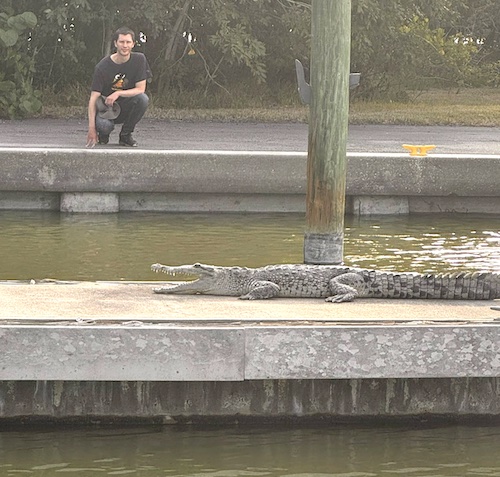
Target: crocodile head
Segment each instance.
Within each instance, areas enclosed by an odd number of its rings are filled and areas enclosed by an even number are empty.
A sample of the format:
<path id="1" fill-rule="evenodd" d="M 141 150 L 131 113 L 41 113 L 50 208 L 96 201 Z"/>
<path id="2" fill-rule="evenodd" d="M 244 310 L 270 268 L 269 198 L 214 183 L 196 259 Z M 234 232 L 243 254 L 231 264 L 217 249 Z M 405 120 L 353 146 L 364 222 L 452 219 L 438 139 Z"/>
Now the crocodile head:
<path id="1" fill-rule="evenodd" d="M 230 278 L 228 277 L 227 268 L 214 266 L 198 263 L 190 265 L 168 266 L 157 263 L 151 266 L 152 271 L 164 273 L 173 277 L 179 275 L 189 277 L 197 277 L 192 281 L 187 281 L 159 289 L 153 290 L 158 293 L 187 294 L 209 294 L 218 295 L 222 294 L 233 295 L 228 288 L 232 288 Z"/>

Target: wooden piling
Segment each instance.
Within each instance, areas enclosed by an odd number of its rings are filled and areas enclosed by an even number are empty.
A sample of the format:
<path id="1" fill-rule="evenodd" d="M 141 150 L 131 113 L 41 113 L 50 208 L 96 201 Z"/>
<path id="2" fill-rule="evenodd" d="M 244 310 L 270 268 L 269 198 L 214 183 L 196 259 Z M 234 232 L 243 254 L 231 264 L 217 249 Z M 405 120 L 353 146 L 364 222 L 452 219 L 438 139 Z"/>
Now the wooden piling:
<path id="1" fill-rule="evenodd" d="M 351 0 L 312 0 L 311 80 L 312 98 L 310 110 L 307 173 L 306 226 L 304 245 L 304 262 L 314 264 L 337 264 L 343 261 L 343 252 L 346 175 L 346 158 L 348 123 L 351 25 Z"/>

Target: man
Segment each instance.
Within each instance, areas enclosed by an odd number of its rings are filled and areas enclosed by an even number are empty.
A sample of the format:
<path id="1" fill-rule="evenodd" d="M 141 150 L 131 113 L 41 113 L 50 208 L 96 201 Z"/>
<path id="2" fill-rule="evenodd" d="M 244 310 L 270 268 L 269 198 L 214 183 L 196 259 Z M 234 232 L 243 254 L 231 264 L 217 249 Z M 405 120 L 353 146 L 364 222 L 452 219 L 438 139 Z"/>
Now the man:
<path id="1" fill-rule="evenodd" d="M 87 141 L 87 147 L 93 147 L 97 143 L 106 145 L 109 141 L 109 135 L 113 131 L 115 124 L 123 124 L 119 137 L 119 145 L 135 147 L 138 143 L 132 136 L 136 125 L 142 118 L 147 108 L 149 99 L 145 92 L 147 82 L 152 76 L 145 54 L 132 52 L 135 42 L 135 33 L 127 28 L 119 28 L 113 37 L 116 53 L 102 59 L 95 68 L 88 107 L 88 117 L 89 123 Z M 120 113 L 114 119 L 108 119 L 114 114 L 98 114 L 98 105 L 101 101 L 101 108 L 112 110 Z"/>

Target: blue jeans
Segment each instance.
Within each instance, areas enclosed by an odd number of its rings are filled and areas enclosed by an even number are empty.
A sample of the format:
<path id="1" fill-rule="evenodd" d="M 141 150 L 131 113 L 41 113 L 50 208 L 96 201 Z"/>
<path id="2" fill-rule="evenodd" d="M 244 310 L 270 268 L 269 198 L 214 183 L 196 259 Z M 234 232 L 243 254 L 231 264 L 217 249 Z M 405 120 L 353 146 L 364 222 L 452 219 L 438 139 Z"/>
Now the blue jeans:
<path id="1" fill-rule="evenodd" d="M 148 106 L 149 100 L 148 96 L 144 93 L 132 97 L 120 98 L 117 100 L 121 110 L 120 114 L 116 119 L 112 120 L 100 118 L 100 116 L 96 114 L 96 129 L 99 134 L 108 135 L 114 130 L 115 124 L 123 124 L 120 135 L 127 135 L 133 132 L 137 123 L 141 120 Z"/>

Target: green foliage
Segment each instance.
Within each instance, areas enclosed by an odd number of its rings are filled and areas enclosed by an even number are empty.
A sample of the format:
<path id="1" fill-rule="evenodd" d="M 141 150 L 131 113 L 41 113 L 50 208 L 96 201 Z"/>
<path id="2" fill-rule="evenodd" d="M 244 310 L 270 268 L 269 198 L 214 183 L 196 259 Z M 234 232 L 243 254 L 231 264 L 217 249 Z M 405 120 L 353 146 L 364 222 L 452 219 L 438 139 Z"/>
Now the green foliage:
<path id="1" fill-rule="evenodd" d="M 190 91 L 207 96 L 206 104 L 211 104 L 210 97 L 237 96 L 238 88 L 265 91 L 265 97 L 277 97 L 295 89 L 294 59 L 299 58 L 305 66 L 309 65 L 311 0 L 64 0 L 3 0 L 0 16 L 0 113 L 4 117 L 27 116 L 38 110 L 40 105 L 36 90 L 47 92 L 69 105 L 81 102 L 82 91 L 88 90 L 95 64 L 112 50 L 112 33 L 124 24 L 142 35 L 137 41 L 136 50 L 146 53 L 153 70 L 153 83 L 147 88 L 156 104 L 167 107 L 189 99 Z M 471 86 L 498 86 L 500 67 L 500 11 L 497 0 L 352 0 L 352 30 L 351 71 L 361 73 L 361 86 L 350 93 L 352 98 L 409 100 L 408 90 L 422 91 L 432 87 L 461 88 Z"/>
<path id="2" fill-rule="evenodd" d="M 482 15 L 488 13 L 499 18 L 494 3 L 489 0 L 405 0 L 396 1 L 386 0 L 353 0 L 352 69 L 362 73 L 361 86 L 353 95 L 369 99 L 379 98 L 400 101 L 408 98 L 408 90 L 420 91 L 433 87 L 457 88 L 471 86 L 483 86 L 487 84 L 486 76 L 491 69 L 489 65 L 494 58 L 485 56 L 484 42 L 487 22 L 479 22 L 472 27 L 468 20 L 472 14 L 477 15 L 477 9 L 471 7 L 483 3 Z"/>
<path id="3" fill-rule="evenodd" d="M 447 34 L 443 28 L 430 29 L 429 19 L 415 16 L 400 28 L 404 39 L 408 44 L 407 49 L 412 52 L 411 61 L 409 61 L 404 72 L 405 78 L 404 84 L 410 89 L 422 89 L 434 86 L 467 86 L 473 83 L 476 70 L 472 64 L 472 60 L 478 49 L 476 43 L 465 37 L 461 33 Z"/>
<path id="4" fill-rule="evenodd" d="M 10 16 L 6 13 L 0 13 L 0 19 L 2 27 L 0 27 L 0 43 L 5 47 L 13 47 L 18 42 L 19 36 L 25 29 L 33 28 L 37 22 L 36 16 L 31 12 L 25 12 L 18 15 Z"/>
<path id="5" fill-rule="evenodd" d="M 29 31 L 37 25 L 37 19 L 33 12 L 25 12 L 14 15 L 11 9 L 6 10 L 0 14 L 0 117 L 9 118 L 25 117 L 32 115 L 41 109 L 40 93 L 33 89 L 32 80 L 34 72 L 34 60 L 29 51 L 28 45 Z"/>

